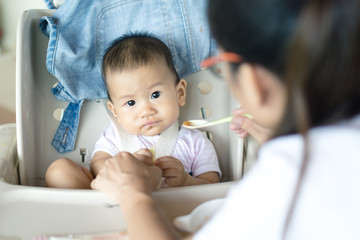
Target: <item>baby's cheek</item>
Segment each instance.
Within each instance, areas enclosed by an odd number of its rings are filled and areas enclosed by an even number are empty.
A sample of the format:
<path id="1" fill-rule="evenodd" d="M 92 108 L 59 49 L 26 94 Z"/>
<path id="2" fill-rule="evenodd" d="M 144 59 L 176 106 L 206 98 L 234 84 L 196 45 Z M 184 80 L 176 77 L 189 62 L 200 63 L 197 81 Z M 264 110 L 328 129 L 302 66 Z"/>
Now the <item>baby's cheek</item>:
<path id="1" fill-rule="evenodd" d="M 129 122 L 126 121 L 122 122 L 121 121 L 120 127 L 124 129 L 125 131 L 126 132 L 133 135 L 139 135 L 140 133 L 140 129 L 133 121 Z"/>
<path id="2" fill-rule="evenodd" d="M 171 118 L 171 122 L 173 122 L 173 123 L 178 119 L 179 115 L 179 109 L 177 108 L 171 108 L 173 109 L 169 109 L 168 116 L 170 120 Z"/>

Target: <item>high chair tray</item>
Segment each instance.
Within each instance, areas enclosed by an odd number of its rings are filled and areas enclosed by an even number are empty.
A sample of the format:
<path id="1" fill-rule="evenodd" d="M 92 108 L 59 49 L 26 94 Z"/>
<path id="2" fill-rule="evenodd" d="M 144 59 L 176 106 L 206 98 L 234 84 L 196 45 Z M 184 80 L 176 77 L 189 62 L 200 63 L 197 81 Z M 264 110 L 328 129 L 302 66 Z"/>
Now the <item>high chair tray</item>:
<path id="1" fill-rule="evenodd" d="M 0 181 L 0 189 L 2 192 L 0 195 L 0 236 L 18 236 L 24 238 L 34 236 L 48 236 L 78 234 L 94 234 L 126 231 L 125 222 L 121 212 L 121 208 L 102 193 L 92 190 L 73 190 L 51 189 L 35 187 L 14 186 Z M 175 188 L 171 189 L 166 189 L 155 192 L 153 196 L 171 223 L 175 217 L 188 214 L 197 206 L 203 202 L 213 199 L 224 197 L 232 183 L 228 182 L 201 186 Z"/>

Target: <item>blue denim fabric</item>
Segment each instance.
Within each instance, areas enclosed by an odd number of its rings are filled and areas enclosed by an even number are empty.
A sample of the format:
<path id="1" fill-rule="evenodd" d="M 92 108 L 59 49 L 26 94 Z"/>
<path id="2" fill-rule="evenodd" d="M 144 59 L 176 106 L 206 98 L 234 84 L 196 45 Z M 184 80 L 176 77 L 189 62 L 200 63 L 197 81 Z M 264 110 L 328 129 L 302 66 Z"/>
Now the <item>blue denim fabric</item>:
<path id="1" fill-rule="evenodd" d="M 54 0 L 44 0 L 44 1 L 46 5 L 49 9 L 56 9 L 55 5 L 53 1 Z"/>
<path id="2" fill-rule="evenodd" d="M 74 149 L 75 141 L 77 133 L 81 107 L 83 102 L 84 101 L 79 101 L 81 102 L 75 103 L 70 102 L 67 108 L 64 113 L 63 117 L 60 124 L 61 127 L 58 128 L 52 142 L 53 147 L 59 152 L 62 153 L 68 152 Z M 79 119 L 75 122 L 74 119 Z"/>
<path id="3" fill-rule="evenodd" d="M 105 0 L 101 1 L 95 0 L 68 0 L 59 7 L 51 17 L 43 17 L 40 21 L 40 28 L 49 38 L 46 65 L 49 72 L 59 80 L 59 84 L 52 90 L 57 99 L 69 101 L 82 107 L 80 102 L 84 100 L 93 100 L 107 98 L 106 90 L 102 80 L 101 69 L 103 55 L 112 42 L 121 35 L 131 32 L 148 32 L 162 40 L 169 47 L 173 57 L 175 67 L 180 77 L 184 77 L 200 69 L 200 62 L 211 55 L 216 54 L 217 50 L 215 42 L 211 37 L 206 15 L 207 0 Z M 63 129 L 57 132 L 64 134 L 69 127 L 78 126 L 78 115 L 69 115 L 65 114 L 68 118 L 58 126 Z M 65 143 L 74 146 L 76 135 L 70 140 L 68 133 Z M 59 152 L 72 151 L 72 147 L 59 148 L 55 147 Z M 53 6 L 51 0 L 44 0 L 48 6 Z M 59 135 L 56 142 L 64 137 Z"/>

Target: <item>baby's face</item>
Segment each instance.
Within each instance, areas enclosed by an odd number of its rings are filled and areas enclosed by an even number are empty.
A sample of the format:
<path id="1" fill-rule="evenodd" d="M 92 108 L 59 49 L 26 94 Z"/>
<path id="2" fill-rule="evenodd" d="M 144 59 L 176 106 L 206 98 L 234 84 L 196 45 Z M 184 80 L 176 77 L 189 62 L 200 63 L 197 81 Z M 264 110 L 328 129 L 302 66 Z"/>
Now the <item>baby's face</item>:
<path id="1" fill-rule="evenodd" d="M 108 106 L 124 130 L 131 134 L 138 135 L 154 136 L 159 134 L 169 127 L 177 120 L 179 113 L 179 106 L 185 105 L 186 89 L 186 83 L 183 79 L 175 86 L 175 76 L 168 68 L 167 64 L 163 61 L 152 62 L 133 70 L 112 73 L 107 71 L 107 79 L 108 89 L 112 102 L 109 102 Z"/>

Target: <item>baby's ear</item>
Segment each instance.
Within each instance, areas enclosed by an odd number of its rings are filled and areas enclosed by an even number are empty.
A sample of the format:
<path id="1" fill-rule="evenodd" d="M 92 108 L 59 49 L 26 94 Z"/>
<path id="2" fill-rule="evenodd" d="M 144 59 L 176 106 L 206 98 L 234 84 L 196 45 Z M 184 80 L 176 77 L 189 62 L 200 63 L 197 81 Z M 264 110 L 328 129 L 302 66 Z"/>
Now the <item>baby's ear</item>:
<path id="1" fill-rule="evenodd" d="M 113 103 L 109 100 L 107 103 L 107 106 L 108 108 L 112 113 L 115 118 L 117 118 L 117 114 L 116 109 Z"/>
<path id="2" fill-rule="evenodd" d="M 180 79 L 179 83 L 177 84 L 176 89 L 178 97 L 178 100 L 179 106 L 184 106 L 186 101 L 186 89 L 187 83 L 184 79 Z"/>

